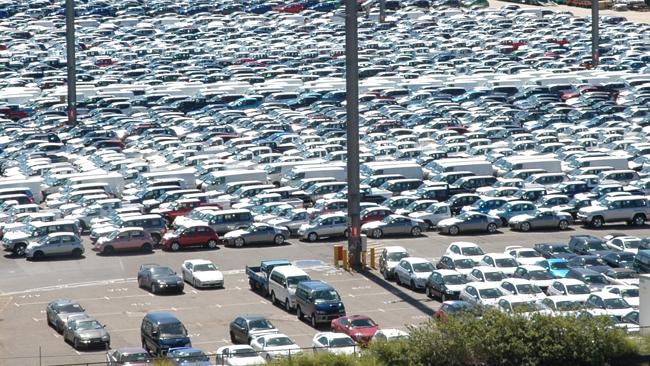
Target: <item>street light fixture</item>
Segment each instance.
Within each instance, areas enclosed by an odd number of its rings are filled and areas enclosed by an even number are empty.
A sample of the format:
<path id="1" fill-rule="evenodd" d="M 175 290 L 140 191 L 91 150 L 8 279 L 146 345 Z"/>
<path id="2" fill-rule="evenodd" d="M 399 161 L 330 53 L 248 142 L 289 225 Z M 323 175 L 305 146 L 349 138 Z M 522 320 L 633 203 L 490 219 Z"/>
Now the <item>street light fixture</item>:
<path id="1" fill-rule="evenodd" d="M 76 125 L 77 120 L 76 99 L 76 75 L 75 40 L 74 20 L 75 16 L 74 11 L 74 0 L 66 0 L 65 4 L 66 26 L 66 53 L 67 75 L 67 116 L 69 125 Z"/>

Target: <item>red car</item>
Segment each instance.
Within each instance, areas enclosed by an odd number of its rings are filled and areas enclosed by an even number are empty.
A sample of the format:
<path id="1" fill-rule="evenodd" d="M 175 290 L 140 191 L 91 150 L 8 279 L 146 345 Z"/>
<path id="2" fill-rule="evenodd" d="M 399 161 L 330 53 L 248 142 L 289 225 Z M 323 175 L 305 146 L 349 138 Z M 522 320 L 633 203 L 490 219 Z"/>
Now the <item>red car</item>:
<path id="1" fill-rule="evenodd" d="M 274 10 L 279 12 L 292 13 L 299 13 L 305 9 L 304 5 L 299 3 L 292 3 L 294 4 L 289 4 L 282 6 L 275 7 Z"/>
<path id="2" fill-rule="evenodd" d="M 331 331 L 346 334 L 352 338 L 357 342 L 361 344 L 367 344 L 375 334 L 379 328 L 378 324 L 373 321 L 372 319 L 367 316 L 361 315 L 353 315 L 349 316 L 343 316 L 331 321 Z"/>
<path id="3" fill-rule="evenodd" d="M 361 212 L 361 225 L 371 222 L 378 221 L 382 221 L 386 217 L 395 213 L 391 210 L 384 207 L 371 207 L 366 209 Z"/>
<path id="4" fill-rule="evenodd" d="M 195 207 L 210 206 L 214 206 L 215 211 L 220 209 L 219 205 L 214 205 L 206 204 L 202 203 L 200 199 L 181 199 L 176 201 L 172 202 L 164 208 L 153 209 L 150 213 L 155 213 L 159 214 L 165 218 L 168 223 L 172 223 L 179 216 L 183 216 L 192 211 Z"/>
<path id="5" fill-rule="evenodd" d="M 201 224 L 196 224 L 185 227 L 181 227 L 174 231 L 167 232 L 162 238 L 160 242 L 161 248 L 173 251 L 177 251 L 185 247 L 190 247 L 203 246 L 212 249 L 216 248 L 219 238 L 216 232 L 209 226 Z"/>

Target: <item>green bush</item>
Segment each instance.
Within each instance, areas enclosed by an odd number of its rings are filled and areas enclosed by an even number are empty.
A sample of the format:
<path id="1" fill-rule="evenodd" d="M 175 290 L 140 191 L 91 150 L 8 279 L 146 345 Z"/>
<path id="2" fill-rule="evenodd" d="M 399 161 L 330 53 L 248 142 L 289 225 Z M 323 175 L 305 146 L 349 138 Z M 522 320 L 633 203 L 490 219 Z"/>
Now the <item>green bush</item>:
<path id="1" fill-rule="evenodd" d="M 373 357 L 369 355 L 365 355 L 362 357 L 342 355 L 336 355 L 328 353 L 318 353 L 314 355 L 305 355 L 277 360 L 270 363 L 270 365 L 279 366 L 383 366 L 384 364 L 379 362 Z"/>

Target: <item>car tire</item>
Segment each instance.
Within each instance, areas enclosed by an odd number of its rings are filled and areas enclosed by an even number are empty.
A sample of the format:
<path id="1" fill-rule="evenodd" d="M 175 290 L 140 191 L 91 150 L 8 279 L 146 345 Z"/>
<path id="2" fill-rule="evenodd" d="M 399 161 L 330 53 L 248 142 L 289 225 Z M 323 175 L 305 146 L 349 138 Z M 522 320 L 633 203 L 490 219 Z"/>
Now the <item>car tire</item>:
<path id="1" fill-rule="evenodd" d="M 380 239 L 383 234 L 382 230 L 377 228 L 378 229 L 373 229 L 371 232 L 371 237 L 373 238 Z"/>
<path id="2" fill-rule="evenodd" d="M 526 232 L 530 231 L 531 227 L 530 223 L 526 222 L 522 222 L 520 225 L 520 229 L 522 232 Z"/>
<path id="3" fill-rule="evenodd" d="M 177 242 L 173 242 L 170 246 L 171 251 L 176 252 L 180 250 L 180 244 Z"/>
<path id="4" fill-rule="evenodd" d="M 144 243 L 141 248 L 142 252 L 148 253 L 152 251 L 153 250 L 153 246 L 149 243 Z"/>
<path id="5" fill-rule="evenodd" d="M 400 276 L 396 274 L 395 276 L 395 280 L 397 285 L 401 286 L 403 285 L 401 280 Z"/>
<path id="6" fill-rule="evenodd" d="M 350 233 L 349 229 L 345 229 L 347 230 L 344 230 L 343 234 L 345 238 L 348 238 L 350 234 Z"/>
<path id="7" fill-rule="evenodd" d="M 432 222 L 428 220 L 425 220 L 425 230 L 429 231 L 432 230 L 433 230 L 434 226 Z"/>
<path id="8" fill-rule="evenodd" d="M 198 288 L 197 283 L 195 278 L 193 278 L 192 281 L 192 285 L 194 288 Z"/>
<path id="9" fill-rule="evenodd" d="M 25 255 L 26 244 L 22 243 L 18 243 L 20 244 L 16 244 L 14 248 L 14 254 L 17 256 L 21 256 L 21 257 Z"/>
<path id="10" fill-rule="evenodd" d="M 83 253 L 81 249 L 77 248 L 75 248 L 72 252 L 72 256 L 76 258 L 80 258 L 81 257 Z"/>
<path id="11" fill-rule="evenodd" d="M 416 226 L 411 229 L 411 235 L 414 237 L 418 237 L 422 234 L 422 230 L 420 228 Z"/>
<path id="12" fill-rule="evenodd" d="M 307 235 L 307 240 L 310 242 L 316 242 L 314 241 L 318 240 L 318 235 L 314 232 L 312 232 Z"/>
<path id="13" fill-rule="evenodd" d="M 76 338 L 74 338 L 72 344 L 73 342 L 73 346 L 75 350 L 79 350 L 80 346 L 79 340 Z"/>
<path id="14" fill-rule="evenodd" d="M 237 344 L 237 341 L 235 336 L 233 332 L 231 331 L 229 333 L 230 335 L 230 339 L 233 344 Z"/>
<path id="15" fill-rule="evenodd" d="M 460 232 L 460 230 L 458 226 L 452 225 L 454 226 L 449 227 L 448 232 L 450 235 L 455 236 L 459 234 Z"/>
<path id="16" fill-rule="evenodd" d="M 493 223 L 489 223 L 491 224 L 488 224 L 487 229 L 488 233 L 495 233 L 497 230 L 497 225 Z"/>
<path id="17" fill-rule="evenodd" d="M 442 293 L 441 292 L 440 298 L 440 302 L 442 303 L 446 301 L 446 294 Z"/>
<path id="18" fill-rule="evenodd" d="M 274 242 L 276 245 L 280 245 L 284 244 L 285 240 L 285 237 L 283 235 L 279 234 L 274 237 Z"/>
<path id="19" fill-rule="evenodd" d="M 272 290 L 271 295 L 271 300 L 272 304 L 277 306 L 278 302 L 274 292 Z"/>
<path id="20" fill-rule="evenodd" d="M 417 288 L 415 284 L 414 280 L 411 280 L 409 284 L 409 288 L 414 291 L 418 289 Z"/>
<path id="21" fill-rule="evenodd" d="M 208 241 L 206 245 L 209 249 L 216 249 L 217 247 L 217 241 L 213 239 L 212 239 Z"/>
<path id="22" fill-rule="evenodd" d="M 600 216 L 597 216 L 593 217 L 589 225 L 595 228 L 600 228 L 604 225 L 604 221 L 602 217 Z"/>
<path id="23" fill-rule="evenodd" d="M 41 251 L 35 251 L 37 252 L 33 253 L 32 259 L 35 261 L 39 261 L 44 259 L 44 253 Z"/>
<path id="24" fill-rule="evenodd" d="M 381 269 L 381 271 L 380 271 L 382 275 L 382 276 L 386 281 L 390 280 L 390 275 L 389 277 L 388 273 L 386 269 Z"/>
<path id="25" fill-rule="evenodd" d="M 245 244 L 244 238 L 238 237 L 234 239 L 234 243 L 233 241 L 235 247 L 240 248 L 244 246 Z"/>
<path id="26" fill-rule="evenodd" d="M 635 226 L 641 226 L 645 225 L 645 223 L 646 219 L 644 215 L 640 214 L 636 214 L 633 218 L 632 221 L 632 225 Z"/>
<path id="27" fill-rule="evenodd" d="M 428 286 L 426 286 L 425 289 L 425 293 L 428 298 L 434 298 L 433 293 L 430 287 Z"/>
<path id="28" fill-rule="evenodd" d="M 154 245 L 159 245 L 161 240 L 161 236 L 157 234 L 151 234 L 152 241 L 154 242 Z"/>
<path id="29" fill-rule="evenodd" d="M 313 328 L 316 328 L 317 326 L 316 318 L 316 314 L 314 313 L 312 313 L 310 319 L 310 323 Z"/>
<path id="30" fill-rule="evenodd" d="M 303 314 L 301 309 L 298 305 L 296 309 L 297 318 L 300 320 L 304 319 L 304 314 Z"/>
<path id="31" fill-rule="evenodd" d="M 292 311 L 292 308 L 291 308 L 289 299 L 287 298 L 285 298 L 284 305 L 285 311 L 289 313 L 293 312 Z"/>
<path id="32" fill-rule="evenodd" d="M 114 248 L 111 246 L 105 246 L 102 252 L 103 255 L 113 255 L 115 252 Z"/>
<path id="33" fill-rule="evenodd" d="M 156 294 L 159 292 L 159 288 L 157 284 L 152 284 L 151 287 L 151 293 Z"/>
<path id="34" fill-rule="evenodd" d="M 558 228 L 561 230 L 567 230 L 569 226 L 569 224 L 567 220 L 560 220 L 560 222 L 558 224 Z"/>

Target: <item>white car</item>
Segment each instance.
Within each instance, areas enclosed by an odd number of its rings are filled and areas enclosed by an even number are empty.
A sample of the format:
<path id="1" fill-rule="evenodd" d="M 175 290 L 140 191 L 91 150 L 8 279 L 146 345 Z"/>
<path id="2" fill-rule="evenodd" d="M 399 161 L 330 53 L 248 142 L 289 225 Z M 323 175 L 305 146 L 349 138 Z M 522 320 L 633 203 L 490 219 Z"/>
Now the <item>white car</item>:
<path id="1" fill-rule="evenodd" d="M 505 295 L 499 288 L 499 284 L 492 282 L 470 282 L 464 287 L 459 296 L 459 300 L 463 300 L 475 305 L 494 306 L 498 303 L 498 299 Z"/>
<path id="2" fill-rule="evenodd" d="M 582 281 L 575 279 L 564 278 L 562 279 L 557 279 L 548 287 L 547 292 L 548 296 L 561 295 L 572 295 L 577 297 L 575 298 L 580 298 L 583 302 L 587 300 L 591 292 L 588 286 Z"/>
<path id="3" fill-rule="evenodd" d="M 613 250 L 618 251 L 623 251 L 630 252 L 635 254 L 638 253 L 639 248 L 643 242 L 640 238 L 633 236 L 620 236 L 611 239 L 606 242 L 606 245 Z"/>
<path id="4" fill-rule="evenodd" d="M 502 253 L 488 253 L 483 257 L 479 263 L 479 266 L 488 266 L 496 268 L 508 276 L 512 276 L 517 268 L 518 264 L 514 258 L 508 254 Z"/>
<path id="5" fill-rule="evenodd" d="M 604 310 L 609 316 L 615 316 L 619 318 L 634 310 L 632 306 L 624 299 L 620 295 L 609 292 L 598 291 L 591 294 L 585 303 L 586 307 L 598 310 Z"/>
<path id="6" fill-rule="evenodd" d="M 380 329 L 375 332 L 371 341 L 387 341 L 400 340 L 408 338 L 409 334 L 408 332 L 399 329 L 389 328 Z"/>
<path id="7" fill-rule="evenodd" d="M 216 361 L 218 365 L 231 366 L 244 366 L 261 365 L 266 364 L 266 361 L 260 356 L 257 353 L 250 345 L 230 345 L 218 348 L 216 352 Z"/>
<path id="8" fill-rule="evenodd" d="M 200 259 L 190 259 L 183 262 L 181 269 L 183 280 L 191 284 L 196 288 L 213 287 L 217 287 L 224 288 L 224 276 L 217 266 L 208 260 Z"/>
<path id="9" fill-rule="evenodd" d="M 486 266 L 478 266 L 473 268 L 471 272 L 466 276 L 468 281 L 483 282 L 490 282 L 497 283 L 497 285 L 506 278 L 505 274 L 499 269 L 494 267 Z"/>
<path id="10" fill-rule="evenodd" d="M 350 336 L 342 333 L 326 332 L 321 333 L 317 333 L 313 338 L 312 343 L 314 353 L 319 352 L 327 352 L 339 355 L 351 355 L 361 350 L 356 343 Z"/>
<path id="11" fill-rule="evenodd" d="M 469 257 L 477 264 L 483 257 L 485 253 L 481 247 L 474 243 L 468 242 L 452 242 L 448 247 L 445 254 L 454 254 L 463 255 Z"/>
<path id="12" fill-rule="evenodd" d="M 409 257 L 409 253 L 404 247 L 398 246 L 389 246 L 383 248 L 382 252 L 379 258 L 379 269 L 384 279 L 388 280 L 394 276 L 394 271 L 400 260 L 404 258 Z"/>
<path id="13" fill-rule="evenodd" d="M 527 248 L 519 246 L 507 246 L 503 252 L 511 256 L 521 265 L 533 265 L 537 262 L 543 259 L 541 254 L 537 251 L 531 248 Z"/>
<path id="14" fill-rule="evenodd" d="M 640 298 L 639 295 L 639 286 L 621 285 L 610 285 L 604 287 L 602 291 L 612 293 L 620 296 L 628 302 L 632 307 L 637 308 L 639 307 Z"/>
<path id="15" fill-rule="evenodd" d="M 452 216 L 450 206 L 446 203 L 433 203 L 423 211 L 418 211 L 408 214 L 409 217 L 416 219 L 423 220 L 425 224 L 425 229 L 431 229 L 435 227 L 441 220 L 449 218 Z"/>
<path id="16" fill-rule="evenodd" d="M 552 296 L 548 296 L 540 300 L 539 301 L 546 306 L 555 313 L 560 315 L 564 315 L 577 314 L 578 311 L 583 308 L 584 304 L 584 300 L 582 297 L 574 295 L 554 295 Z"/>
<path id="17" fill-rule="evenodd" d="M 451 269 L 461 273 L 462 275 L 467 276 L 477 264 L 469 257 L 461 255 L 452 254 L 448 254 L 442 256 L 438 261 L 436 267 L 439 269 Z"/>
<path id="18" fill-rule="evenodd" d="M 499 299 L 497 303 L 497 308 L 502 311 L 508 314 L 518 314 L 527 317 L 537 313 L 539 314 L 550 315 L 552 314 L 552 310 L 547 307 L 542 303 L 534 300 L 527 296 L 515 295 L 507 295 Z"/>
<path id="19" fill-rule="evenodd" d="M 401 285 L 403 284 L 408 286 L 413 290 L 420 289 L 424 289 L 428 278 L 435 269 L 435 266 L 428 260 L 424 258 L 410 257 L 406 257 L 401 260 L 394 270 L 396 282 Z"/>
<path id="20" fill-rule="evenodd" d="M 545 298 L 546 296 L 541 289 L 530 281 L 525 279 L 515 278 L 511 278 L 502 281 L 500 285 L 500 290 L 505 293 L 526 297 L 532 300 L 539 300 Z"/>
<path id="21" fill-rule="evenodd" d="M 534 265 L 520 265 L 515 271 L 513 277 L 526 279 L 535 285 L 545 290 L 552 285 L 555 279 L 547 270 L 540 266 Z"/>
<path id="22" fill-rule="evenodd" d="M 296 355 L 300 355 L 304 352 L 301 349 L 292 339 L 285 335 L 280 333 L 272 334 L 263 335 L 252 340 L 250 344 L 255 351 L 267 361 L 270 361 L 275 358 L 282 357 L 287 357 Z"/>

